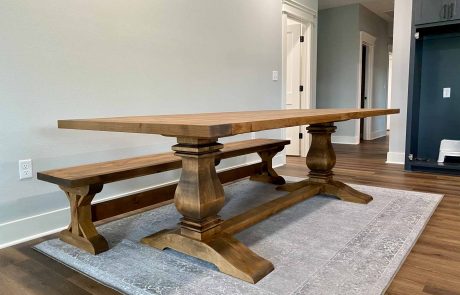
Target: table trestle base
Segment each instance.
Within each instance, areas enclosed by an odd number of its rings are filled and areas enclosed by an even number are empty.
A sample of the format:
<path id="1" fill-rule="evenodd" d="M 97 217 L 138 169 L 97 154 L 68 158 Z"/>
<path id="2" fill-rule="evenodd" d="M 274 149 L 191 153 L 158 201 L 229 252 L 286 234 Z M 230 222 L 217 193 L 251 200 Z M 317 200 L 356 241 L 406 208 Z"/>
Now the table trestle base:
<path id="1" fill-rule="evenodd" d="M 309 179 L 294 183 L 286 184 L 278 187 L 277 190 L 292 192 L 305 187 L 316 186 L 321 185 L 320 194 L 332 196 L 344 201 L 362 204 L 368 204 L 373 198 L 366 194 L 362 193 L 339 181 L 333 179 L 333 169 L 336 163 L 336 156 L 331 141 L 331 134 L 335 132 L 337 127 L 334 126 L 333 123 L 311 124 L 307 129 L 312 136 L 311 146 L 307 155 L 306 161 L 307 165 L 310 170 L 309 175 Z"/>
<path id="2" fill-rule="evenodd" d="M 320 183 L 308 180 L 304 180 L 296 183 L 291 183 L 284 185 L 278 187 L 277 190 L 285 191 L 290 192 L 294 192 L 304 188 L 314 187 L 318 188 L 319 185 L 319 191 L 317 195 L 325 195 L 337 198 L 343 201 L 362 204 L 368 204 L 373 198 L 366 194 L 358 191 L 354 189 L 346 184 L 342 182 L 333 180 L 326 183 Z"/>
<path id="3" fill-rule="evenodd" d="M 214 162 L 222 146 L 214 140 L 179 138 L 178 145 L 173 147 L 177 155 L 181 157 L 183 162 L 183 169 L 175 196 L 176 207 L 183 216 L 178 228 L 173 230 L 165 230 L 144 238 L 141 242 L 147 245 L 160 249 L 169 248 L 209 262 L 217 266 L 219 270 L 227 274 L 251 283 L 255 283 L 271 272 L 274 268 L 272 263 L 256 254 L 231 235 L 253 225 L 301 201 L 316 195 L 320 188 L 304 189 L 291 193 L 286 196 L 252 209 L 247 212 L 226 221 L 221 220 L 218 213 L 224 204 L 224 194 L 223 189 L 215 170 Z M 284 183 L 284 179 L 280 178 L 271 167 L 272 159 L 277 150 L 260 153 L 264 164 L 259 176 L 266 176 L 268 180 L 278 179 L 277 183 Z"/>
<path id="4" fill-rule="evenodd" d="M 318 185 L 312 185 L 312 186 L 301 188 L 284 196 L 263 204 L 257 207 L 251 209 L 239 215 L 233 217 L 227 220 L 222 223 L 222 232 L 229 234 L 235 234 L 252 226 L 284 210 L 292 206 L 315 196 L 319 194 L 321 187 Z"/>
<path id="5" fill-rule="evenodd" d="M 142 239 L 141 242 L 152 247 L 162 250 L 168 248 L 173 249 L 177 251 L 209 262 L 217 266 L 220 271 L 227 274 L 251 283 L 255 283 L 271 272 L 274 268 L 271 262 L 259 256 L 233 237 L 232 235 L 252 226 L 257 223 L 262 221 L 277 213 L 309 198 L 313 197 L 319 193 L 320 189 L 319 185 L 313 186 L 307 188 L 303 188 L 282 197 L 261 205 L 246 212 L 222 222 L 220 225 L 220 233 L 215 233 L 214 237 L 209 240 L 200 241 L 184 235 L 181 229 L 169 230 L 164 230 Z"/>
<path id="6" fill-rule="evenodd" d="M 259 256 L 229 234 L 222 232 L 222 226 L 223 222 L 218 215 L 224 204 L 224 191 L 215 169 L 215 160 L 218 156 L 222 147 L 215 139 L 178 138 L 178 144 L 173 147 L 177 155 L 182 158 L 182 174 L 176 190 L 175 199 L 176 208 L 183 216 L 178 229 L 162 231 L 145 238 L 140 242 L 159 249 L 169 248 L 207 261 L 217 266 L 222 272 L 251 283 L 256 283 L 274 269 L 272 263 Z"/>
<path id="7" fill-rule="evenodd" d="M 180 229 L 174 230 L 164 230 L 142 239 L 141 242 L 152 247 L 162 250 L 168 248 L 209 262 L 213 264 L 222 272 L 237 278 L 254 284 L 264 277 L 274 269 L 273 263 L 257 255 L 247 247 L 229 234 L 222 233 L 207 241 L 199 241 L 181 234 Z"/>

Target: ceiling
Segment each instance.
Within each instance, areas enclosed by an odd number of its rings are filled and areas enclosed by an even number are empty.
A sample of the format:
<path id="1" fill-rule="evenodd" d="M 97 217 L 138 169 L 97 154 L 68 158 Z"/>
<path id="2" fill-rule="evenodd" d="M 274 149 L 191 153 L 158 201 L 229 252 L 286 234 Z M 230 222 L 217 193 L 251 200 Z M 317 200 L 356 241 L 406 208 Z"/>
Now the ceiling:
<path id="1" fill-rule="evenodd" d="M 319 9 L 326 9 L 330 8 L 343 6 L 360 3 L 361 4 L 378 15 L 384 19 L 389 22 L 393 22 L 394 0 L 319 0 Z"/>

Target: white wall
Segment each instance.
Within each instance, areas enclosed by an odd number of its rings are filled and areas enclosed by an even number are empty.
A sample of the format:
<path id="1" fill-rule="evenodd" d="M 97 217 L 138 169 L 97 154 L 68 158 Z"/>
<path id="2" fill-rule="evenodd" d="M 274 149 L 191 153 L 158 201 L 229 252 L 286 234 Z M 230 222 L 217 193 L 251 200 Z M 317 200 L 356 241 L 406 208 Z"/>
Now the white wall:
<path id="1" fill-rule="evenodd" d="M 393 49 L 392 94 L 391 107 L 401 109 L 400 115 L 392 116 L 390 126 L 390 138 L 389 151 L 387 157 L 387 162 L 392 163 L 403 164 L 405 157 L 406 128 L 408 95 L 409 75 L 411 34 L 412 12 L 412 0 L 397 0 L 395 4 L 394 31 L 393 36 Z"/>
<path id="2" fill-rule="evenodd" d="M 1 2 L 0 8 L 0 246 L 62 227 L 66 224 L 68 216 L 66 197 L 56 186 L 35 180 L 18 181 L 18 160 L 32 158 L 35 171 L 169 150 L 174 139 L 148 135 L 107 133 L 56 129 L 57 119 L 132 115 L 275 109 L 281 107 L 281 78 L 277 83 L 271 80 L 272 70 L 281 71 L 281 1 L 277 0 L 165 0 L 151 1 L 91 0 L 53 1 L 16 0 Z M 170 173 L 107 185 L 99 199 L 161 183 L 177 178 L 178 173 Z M 255 157 L 244 157 L 225 162 L 224 167 L 252 161 Z M 270 131 L 257 136 L 280 137 L 281 131 Z M 305 0 L 307 4 L 317 4 L 315 0 Z M 249 134 L 238 138 L 250 138 Z"/>

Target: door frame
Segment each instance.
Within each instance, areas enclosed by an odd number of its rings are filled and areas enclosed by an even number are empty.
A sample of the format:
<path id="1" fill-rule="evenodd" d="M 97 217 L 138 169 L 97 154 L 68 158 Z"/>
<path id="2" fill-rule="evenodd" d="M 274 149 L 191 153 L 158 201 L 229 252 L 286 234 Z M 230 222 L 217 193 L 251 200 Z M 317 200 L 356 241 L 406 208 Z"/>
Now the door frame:
<path id="1" fill-rule="evenodd" d="M 387 99 L 387 108 L 391 108 L 392 104 L 392 85 L 391 80 L 392 82 L 393 63 L 393 54 L 391 49 L 390 48 L 389 57 L 389 62 L 388 79 L 387 86 L 388 84 L 387 90 L 388 88 Z M 390 129 L 391 116 L 389 114 L 387 117 L 387 131 L 391 130 Z"/>
<path id="2" fill-rule="evenodd" d="M 360 31 L 359 55 L 358 72 L 358 81 L 356 107 L 361 109 L 361 104 L 362 64 L 363 63 L 362 56 L 362 46 L 366 46 L 368 50 L 367 55 L 367 66 L 366 70 L 367 74 L 366 81 L 367 86 L 365 90 L 367 95 L 367 99 L 365 103 L 365 109 L 369 109 L 372 108 L 373 102 L 373 94 L 374 72 L 374 63 L 375 47 L 376 37 L 364 31 Z M 364 118 L 363 139 L 365 140 L 372 140 L 372 118 Z M 360 140 L 360 130 L 361 120 L 356 120 L 355 133 L 359 143 Z"/>
<path id="3" fill-rule="evenodd" d="M 317 34 L 317 11 L 314 10 L 293 0 L 283 0 L 282 5 L 282 91 L 281 108 L 285 110 L 286 102 L 286 91 L 287 87 L 285 78 L 287 73 L 287 38 L 286 40 L 288 18 L 296 21 L 300 23 L 302 28 L 301 33 L 304 37 L 306 46 L 302 46 L 301 61 L 302 65 L 301 82 L 306 90 L 301 93 L 300 109 L 312 109 L 316 107 L 316 72 L 317 62 L 316 58 Z M 304 140 L 301 140 L 301 157 L 306 157 L 310 143 L 310 136 L 306 130 L 306 126 L 301 126 L 301 130 Z M 283 128 L 283 138 L 286 138 L 286 133 Z"/>

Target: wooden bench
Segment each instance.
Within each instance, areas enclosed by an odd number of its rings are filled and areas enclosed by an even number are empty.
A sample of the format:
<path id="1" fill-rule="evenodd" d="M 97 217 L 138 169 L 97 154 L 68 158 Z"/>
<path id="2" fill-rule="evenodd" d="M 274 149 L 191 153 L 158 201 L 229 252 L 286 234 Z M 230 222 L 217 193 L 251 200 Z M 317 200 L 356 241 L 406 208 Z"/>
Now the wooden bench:
<path id="1" fill-rule="evenodd" d="M 109 246 L 105 238 L 97 232 L 93 222 L 98 221 L 168 201 L 173 199 L 177 184 L 168 185 L 116 199 L 94 204 L 91 203 L 96 194 L 101 192 L 104 184 L 177 169 L 181 168 L 182 164 L 181 159 L 172 152 L 85 165 L 53 170 L 37 173 L 37 179 L 56 184 L 65 192 L 70 202 L 71 218 L 69 227 L 60 233 L 60 239 L 68 243 L 85 250 L 93 254 L 97 254 L 108 250 Z M 273 157 L 291 142 L 287 140 L 261 139 L 255 139 L 225 144 L 216 161 L 217 166 L 220 160 L 253 153 L 258 153 L 262 161 L 258 163 L 237 168 L 218 173 L 221 182 L 226 183 L 250 176 L 251 180 L 258 181 L 280 185 L 285 183 L 284 179 L 275 172 L 272 166 Z"/>

